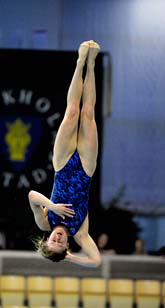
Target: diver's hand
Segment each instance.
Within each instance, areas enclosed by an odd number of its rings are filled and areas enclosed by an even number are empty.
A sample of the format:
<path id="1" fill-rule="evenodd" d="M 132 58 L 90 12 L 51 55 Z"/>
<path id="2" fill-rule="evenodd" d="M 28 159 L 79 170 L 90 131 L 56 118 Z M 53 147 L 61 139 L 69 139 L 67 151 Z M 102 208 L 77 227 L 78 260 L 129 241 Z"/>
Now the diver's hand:
<path id="1" fill-rule="evenodd" d="M 73 218 L 74 214 L 75 216 L 75 211 L 72 209 L 68 207 L 73 206 L 72 204 L 67 204 L 59 203 L 57 204 L 53 204 L 51 208 L 52 211 L 56 214 L 64 219 L 65 219 L 65 216 Z"/>

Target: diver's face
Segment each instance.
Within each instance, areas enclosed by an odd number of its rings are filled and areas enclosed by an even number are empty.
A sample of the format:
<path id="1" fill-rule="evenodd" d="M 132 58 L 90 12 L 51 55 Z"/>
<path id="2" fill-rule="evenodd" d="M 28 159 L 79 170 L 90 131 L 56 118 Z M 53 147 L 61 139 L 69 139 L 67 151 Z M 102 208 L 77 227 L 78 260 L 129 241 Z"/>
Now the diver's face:
<path id="1" fill-rule="evenodd" d="M 68 236 L 66 231 L 65 228 L 61 227 L 62 226 L 57 226 L 52 232 L 47 241 L 47 245 L 48 249 L 54 252 L 60 253 L 64 251 L 64 250 L 68 248 L 69 244 L 68 243 Z"/>

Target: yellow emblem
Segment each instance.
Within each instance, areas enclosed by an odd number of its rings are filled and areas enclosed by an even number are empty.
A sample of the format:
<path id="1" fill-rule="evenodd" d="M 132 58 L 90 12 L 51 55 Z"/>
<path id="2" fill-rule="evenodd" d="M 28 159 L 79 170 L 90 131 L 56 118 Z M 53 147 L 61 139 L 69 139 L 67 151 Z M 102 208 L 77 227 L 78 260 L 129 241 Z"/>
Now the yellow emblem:
<path id="1" fill-rule="evenodd" d="M 22 120 L 18 118 L 14 122 L 10 123 L 9 122 L 7 123 L 6 124 L 8 131 L 5 137 L 6 144 L 7 144 L 10 157 L 10 160 L 15 161 L 24 161 L 27 148 L 27 147 L 31 141 L 31 137 L 28 131 L 29 131 L 31 125 L 29 124 L 26 125 Z"/>

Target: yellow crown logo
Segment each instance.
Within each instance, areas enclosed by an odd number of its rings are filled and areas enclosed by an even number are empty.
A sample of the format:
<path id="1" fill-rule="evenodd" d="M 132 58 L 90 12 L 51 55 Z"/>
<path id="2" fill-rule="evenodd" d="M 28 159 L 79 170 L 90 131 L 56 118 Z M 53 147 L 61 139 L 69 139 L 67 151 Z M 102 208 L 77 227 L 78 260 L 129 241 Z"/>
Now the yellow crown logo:
<path id="1" fill-rule="evenodd" d="M 18 119 L 15 120 L 15 122 L 9 123 L 10 122 L 6 123 L 6 124 L 8 131 L 5 137 L 5 140 L 8 147 L 10 156 L 10 160 L 19 161 L 24 161 L 25 157 L 26 150 L 31 140 L 31 137 L 29 133 L 28 132 L 30 128 L 31 125 L 29 124 L 26 125 L 22 120 L 18 118 Z"/>

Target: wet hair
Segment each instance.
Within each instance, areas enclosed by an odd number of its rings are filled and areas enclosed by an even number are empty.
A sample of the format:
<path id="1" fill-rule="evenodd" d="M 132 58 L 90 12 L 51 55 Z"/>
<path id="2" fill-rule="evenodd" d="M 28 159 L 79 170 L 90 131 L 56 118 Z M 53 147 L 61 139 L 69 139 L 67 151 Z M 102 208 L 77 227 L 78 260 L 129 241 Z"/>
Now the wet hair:
<path id="1" fill-rule="evenodd" d="M 37 251 L 45 258 L 51 260 L 53 262 L 58 262 L 64 259 L 65 259 L 67 253 L 67 249 L 65 249 L 61 252 L 54 252 L 48 249 L 46 241 L 50 234 L 49 232 L 44 232 L 44 233 L 43 237 L 38 237 L 35 239 L 33 239 L 33 242 Z"/>

